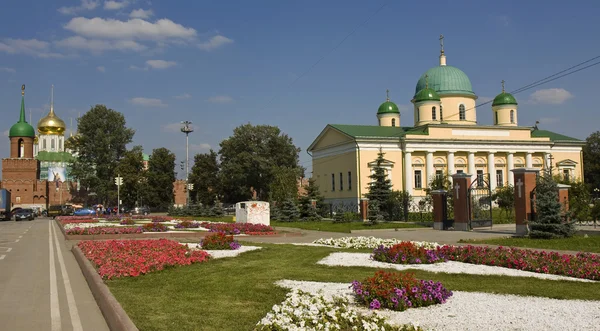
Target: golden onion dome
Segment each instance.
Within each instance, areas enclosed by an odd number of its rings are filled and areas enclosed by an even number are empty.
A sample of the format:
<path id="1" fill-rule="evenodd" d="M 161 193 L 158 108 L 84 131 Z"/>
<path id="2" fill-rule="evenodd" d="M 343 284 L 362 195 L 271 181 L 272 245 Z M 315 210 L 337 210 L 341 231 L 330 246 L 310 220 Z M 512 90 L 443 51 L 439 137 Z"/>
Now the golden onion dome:
<path id="1" fill-rule="evenodd" d="M 63 135 L 66 129 L 66 123 L 56 115 L 52 106 L 48 115 L 40 119 L 37 126 L 38 131 L 40 134 L 53 135 Z"/>

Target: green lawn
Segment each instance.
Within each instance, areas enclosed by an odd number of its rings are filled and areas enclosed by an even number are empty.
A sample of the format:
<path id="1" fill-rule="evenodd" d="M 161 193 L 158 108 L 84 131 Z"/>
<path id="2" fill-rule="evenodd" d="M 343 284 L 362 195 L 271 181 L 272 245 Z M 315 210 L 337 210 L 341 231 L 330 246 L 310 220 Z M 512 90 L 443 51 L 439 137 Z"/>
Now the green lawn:
<path id="1" fill-rule="evenodd" d="M 413 223 L 393 223 L 383 222 L 376 225 L 366 225 L 362 222 L 334 223 L 331 221 L 298 222 L 284 222 L 271 220 L 271 226 L 278 227 L 283 227 L 296 228 L 300 229 L 333 232 L 349 233 L 353 230 L 391 229 L 418 228 L 423 228 L 424 226 Z"/>
<path id="2" fill-rule="evenodd" d="M 583 236 L 575 236 L 571 238 L 559 239 L 541 239 L 519 238 L 503 238 L 480 240 L 461 240 L 460 242 L 468 243 L 496 245 L 516 247 L 532 248 L 547 249 L 590 252 L 600 253 L 600 235 L 593 235 L 586 238 Z"/>
<path id="3" fill-rule="evenodd" d="M 273 285 L 275 281 L 283 279 L 332 282 L 350 282 L 356 279 L 360 280 L 373 275 L 376 269 L 363 267 L 332 267 L 317 265 L 316 262 L 339 249 L 288 245 L 275 245 L 261 244 L 262 250 L 244 253 L 238 257 L 215 260 L 200 264 L 169 269 L 134 278 L 126 278 L 107 281 L 109 288 L 140 330 L 252 330 L 255 324 L 268 313 L 273 305 L 281 303 L 285 299 L 286 290 Z M 421 271 L 415 271 L 417 278 L 440 281 L 449 289 L 454 290 L 538 296 L 562 299 L 577 299 L 600 300 L 600 284 L 564 281 L 552 281 L 521 277 L 483 276 L 452 274 L 439 274 Z"/>

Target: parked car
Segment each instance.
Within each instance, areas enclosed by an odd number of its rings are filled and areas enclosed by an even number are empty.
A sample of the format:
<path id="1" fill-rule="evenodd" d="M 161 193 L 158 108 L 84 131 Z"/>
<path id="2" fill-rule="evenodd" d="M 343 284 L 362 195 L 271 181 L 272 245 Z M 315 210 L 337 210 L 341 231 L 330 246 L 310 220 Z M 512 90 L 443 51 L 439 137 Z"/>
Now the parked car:
<path id="1" fill-rule="evenodd" d="M 74 215 L 74 211 L 71 205 L 52 205 L 48 208 L 47 215 L 48 217 L 52 217 L 53 218 L 59 216 L 70 216 Z"/>
<path id="2" fill-rule="evenodd" d="M 75 216 L 88 216 L 95 215 L 96 212 L 91 208 L 78 208 L 80 209 L 76 209 L 73 214 Z"/>
<path id="3" fill-rule="evenodd" d="M 146 215 L 150 214 L 150 208 L 146 206 L 142 207 L 135 207 L 135 208 L 131 210 L 131 214 L 136 215 Z"/>
<path id="4" fill-rule="evenodd" d="M 27 220 L 31 221 L 35 219 L 35 212 L 31 209 L 27 208 L 23 208 L 16 211 L 14 214 L 15 221 L 26 220 Z"/>

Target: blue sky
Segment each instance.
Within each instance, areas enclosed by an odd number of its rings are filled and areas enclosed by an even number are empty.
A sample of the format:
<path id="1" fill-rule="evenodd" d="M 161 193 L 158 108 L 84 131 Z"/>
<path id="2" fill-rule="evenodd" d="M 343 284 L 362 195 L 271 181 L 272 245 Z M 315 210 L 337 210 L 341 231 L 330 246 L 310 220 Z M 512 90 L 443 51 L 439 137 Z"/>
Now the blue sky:
<path id="1" fill-rule="evenodd" d="M 327 123 L 356 124 L 376 124 L 376 111 L 388 88 L 392 99 L 401 107 L 401 125 L 413 125 L 410 103 L 418 77 L 429 68 L 438 64 L 439 34 L 444 33 L 448 63 L 461 69 L 469 76 L 480 101 L 488 100 L 500 92 L 500 81 L 504 79 L 508 90 L 513 90 L 600 54 L 598 35 L 597 5 L 592 1 L 545 1 L 543 5 L 520 1 L 435 1 L 431 2 L 375 1 L 164 1 L 22 0 L 3 4 L 0 13 L 0 109 L 3 135 L 18 118 L 21 84 L 26 84 L 26 108 L 32 113 L 33 125 L 49 110 L 50 86 L 55 84 L 55 111 L 67 124 L 96 104 L 103 104 L 124 114 L 128 125 L 136 130 L 134 144 L 143 146 L 148 154 L 153 148 L 167 147 L 177 154 L 179 161 L 185 159 L 185 137 L 179 130 L 179 121 L 191 120 L 197 130 L 190 135 L 190 154 L 205 152 L 211 147 L 217 150 L 219 142 L 231 135 L 233 128 L 244 123 L 277 125 L 302 148 L 301 161 L 310 174 L 310 159 L 305 150 Z M 596 109 L 590 106 L 590 97 L 597 94 L 600 65 L 518 94 L 520 125 L 531 126 L 539 119 L 541 128 L 583 139 L 598 128 Z M 480 124 L 492 124 L 490 104 L 477 108 Z M 8 157 L 9 143 L 6 137 L 0 148 L 0 156 Z M 364 25 L 360 25 L 386 2 L 385 6 Z M 334 47 L 358 26 L 357 30 L 332 52 Z M 325 54 L 325 58 L 303 76 L 297 79 Z"/>

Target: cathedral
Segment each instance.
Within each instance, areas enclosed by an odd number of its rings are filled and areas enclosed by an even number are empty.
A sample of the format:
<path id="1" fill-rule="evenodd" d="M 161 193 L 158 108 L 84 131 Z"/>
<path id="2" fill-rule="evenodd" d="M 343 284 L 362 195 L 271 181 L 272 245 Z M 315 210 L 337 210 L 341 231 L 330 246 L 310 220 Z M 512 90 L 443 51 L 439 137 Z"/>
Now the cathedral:
<path id="1" fill-rule="evenodd" d="M 450 176 L 457 173 L 469 174 L 474 182 L 486 182 L 492 192 L 498 187 L 514 185 L 513 168 L 532 168 L 540 170 L 551 170 L 552 174 L 583 181 L 583 141 L 556 133 L 527 126 L 519 126 L 518 120 L 519 106 L 515 97 L 505 91 L 503 81 L 501 93 L 494 98 L 491 107 L 493 123 L 485 125 L 477 121 L 477 97 L 467 76 L 461 69 L 448 65 L 442 42 L 438 65 L 426 71 L 417 81 L 413 98 L 414 122 L 410 125 L 402 125 L 398 106 L 388 98 L 379 107 L 376 114 L 378 125 L 356 125 L 328 124 L 307 149 L 312 156 L 313 175 L 328 203 L 356 203 L 368 193 L 370 178 L 379 151 L 385 153 L 383 166 L 394 190 L 406 191 L 417 200 L 425 196 L 425 189 L 435 176 Z"/>

